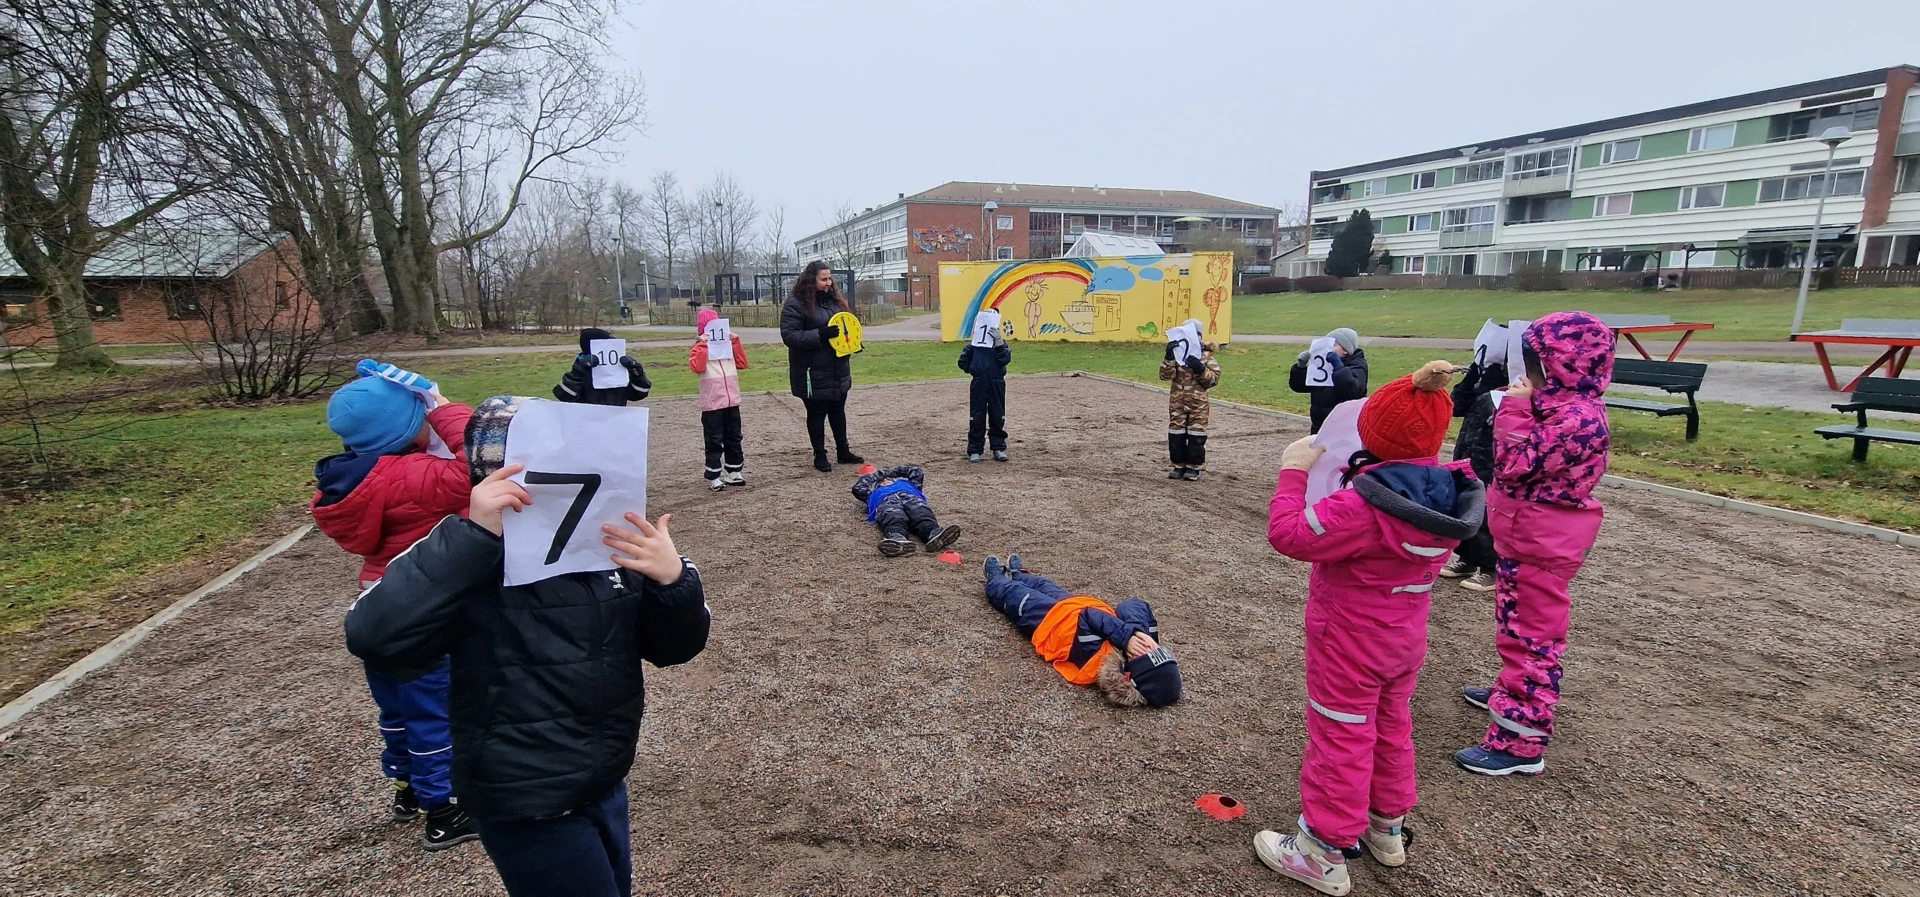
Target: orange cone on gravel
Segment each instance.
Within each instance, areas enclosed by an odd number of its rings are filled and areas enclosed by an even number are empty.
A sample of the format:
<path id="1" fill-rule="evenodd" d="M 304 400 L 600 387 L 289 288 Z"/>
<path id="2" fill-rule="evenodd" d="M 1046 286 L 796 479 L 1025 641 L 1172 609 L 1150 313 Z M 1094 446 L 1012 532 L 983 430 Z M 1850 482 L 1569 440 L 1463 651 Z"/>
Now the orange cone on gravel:
<path id="1" fill-rule="evenodd" d="M 940 554 L 937 558 L 939 562 L 951 565 L 958 565 L 962 563 L 962 556 L 956 551 L 949 550 Z"/>
<path id="2" fill-rule="evenodd" d="M 857 473 L 862 476 L 868 475 L 877 471 L 877 467 L 871 464 L 865 464 L 858 469 Z"/>
<path id="3" fill-rule="evenodd" d="M 1196 800 L 1196 805 L 1218 821 L 1229 821 L 1245 816 L 1246 808 L 1234 798 L 1219 793 L 1209 793 Z"/>

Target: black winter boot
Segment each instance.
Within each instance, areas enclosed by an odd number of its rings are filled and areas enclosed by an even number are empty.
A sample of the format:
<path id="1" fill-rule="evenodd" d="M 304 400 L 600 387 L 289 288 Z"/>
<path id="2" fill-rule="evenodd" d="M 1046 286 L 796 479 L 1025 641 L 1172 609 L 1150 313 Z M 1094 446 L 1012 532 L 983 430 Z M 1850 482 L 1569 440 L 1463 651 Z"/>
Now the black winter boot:
<path id="1" fill-rule="evenodd" d="M 836 462 L 842 464 L 860 464 L 865 462 L 861 456 L 857 456 L 843 445 L 838 447 Z"/>
<path id="2" fill-rule="evenodd" d="M 825 450 L 815 450 L 813 464 L 816 470 L 823 472 L 832 472 L 833 466 L 829 461 Z"/>
<path id="3" fill-rule="evenodd" d="M 417 796 L 408 783 L 397 779 L 392 781 L 393 795 L 391 811 L 393 820 L 400 822 L 411 822 L 420 818 L 422 812 Z"/>
<path id="4" fill-rule="evenodd" d="M 438 851 L 448 849 L 462 843 L 477 840 L 479 836 L 472 826 L 471 818 L 455 802 L 428 811 L 423 844 L 428 851 Z"/>

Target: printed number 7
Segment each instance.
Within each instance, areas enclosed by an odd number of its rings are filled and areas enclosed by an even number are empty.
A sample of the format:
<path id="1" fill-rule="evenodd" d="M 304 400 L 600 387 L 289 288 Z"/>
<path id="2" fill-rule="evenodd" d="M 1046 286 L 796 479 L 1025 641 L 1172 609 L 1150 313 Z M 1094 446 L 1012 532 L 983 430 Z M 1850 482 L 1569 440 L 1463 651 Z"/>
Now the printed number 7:
<path id="1" fill-rule="evenodd" d="M 581 487 L 574 500 L 559 525 L 543 565 L 550 565 L 556 563 L 579 523 L 602 481 L 599 474 L 576 474 L 529 472 L 524 476 L 527 485 L 577 485 Z"/>

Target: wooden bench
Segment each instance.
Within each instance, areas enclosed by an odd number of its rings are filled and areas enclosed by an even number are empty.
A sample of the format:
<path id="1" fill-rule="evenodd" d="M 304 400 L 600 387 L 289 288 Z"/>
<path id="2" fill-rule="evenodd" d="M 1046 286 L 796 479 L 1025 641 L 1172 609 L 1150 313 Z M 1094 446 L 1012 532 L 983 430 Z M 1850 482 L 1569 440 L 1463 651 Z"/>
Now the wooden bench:
<path id="1" fill-rule="evenodd" d="M 1895 430 L 1869 427 L 1867 415 L 1869 410 L 1920 414 L 1920 382 L 1889 378 L 1867 377 L 1858 380 L 1849 402 L 1832 406 L 1837 410 L 1855 412 L 1858 416 L 1856 426 L 1835 426 L 1818 428 L 1815 432 L 1826 439 L 1852 438 L 1855 442 L 1852 458 L 1856 462 L 1865 462 L 1870 442 L 1877 441 L 1920 446 L 1920 431 Z"/>
<path id="2" fill-rule="evenodd" d="M 1687 418 L 1686 439 L 1691 442 L 1698 439 L 1699 418 L 1695 395 L 1702 383 L 1707 369 L 1706 364 L 1620 358 L 1616 357 L 1612 382 L 1616 384 L 1661 388 L 1670 394 L 1685 393 L 1686 405 L 1609 395 L 1604 400 L 1607 407 L 1652 413 L 1661 417 L 1683 415 Z"/>

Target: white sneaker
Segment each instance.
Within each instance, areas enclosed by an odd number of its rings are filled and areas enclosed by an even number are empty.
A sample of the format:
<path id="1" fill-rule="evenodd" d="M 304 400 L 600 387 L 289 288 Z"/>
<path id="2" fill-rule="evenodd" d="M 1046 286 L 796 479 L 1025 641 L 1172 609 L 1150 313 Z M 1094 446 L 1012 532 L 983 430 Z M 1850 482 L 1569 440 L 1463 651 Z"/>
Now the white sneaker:
<path id="1" fill-rule="evenodd" d="M 711 492 L 722 492 L 726 487 L 724 481 L 720 478 L 715 478 L 708 483 Z"/>
<path id="2" fill-rule="evenodd" d="M 1475 572 L 1475 568 L 1465 563 L 1461 556 L 1455 555 L 1445 564 L 1438 574 L 1441 578 L 1455 579 L 1464 578 Z"/>
<path id="3" fill-rule="evenodd" d="M 742 486 L 746 485 L 746 481 L 743 471 L 730 471 L 724 475 L 723 480 L 726 485 L 733 486 Z"/>
<path id="4" fill-rule="evenodd" d="M 1397 867 L 1406 863 L 1406 848 L 1408 840 L 1403 824 L 1404 817 L 1398 820 L 1389 820 L 1370 811 L 1368 815 L 1369 824 L 1362 836 L 1361 843 L 1368 853 L 1382 866 Z M 1388 831 L 1381 831 L 1380 827 L 1386 827 Z"/>
<path id="5" fill-rule="evenodd" d="M 1303 883 L 1322 893 L 1338 896 L 1348 894 L 1351 889 L 1351 881 L 1344 858 L 1337 850 L 1330 855 L 1340 859 L 1338 863 L 1328 858 L 1328 852 L 1306 832 L 1302 822 L 1297 833 L 1285 835 L 1269 830 L 1260 831 L 1253 837 L 1256 853 L 1264 864 L 1282 875 Z"/>
<path id="6" fill-rule="evenodd" d="M 1497 589 L 1497 581 L 1494 572 L 1482 569 L 1461 580 L 1461 587 L 1472 591 L 1481 592 L 1493 591 Z"/>

